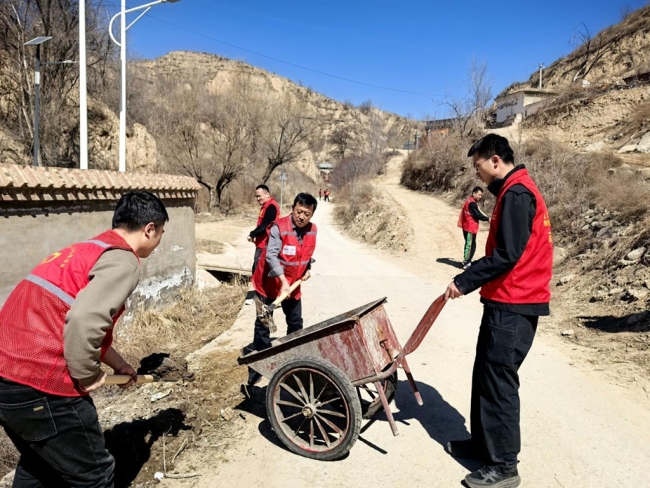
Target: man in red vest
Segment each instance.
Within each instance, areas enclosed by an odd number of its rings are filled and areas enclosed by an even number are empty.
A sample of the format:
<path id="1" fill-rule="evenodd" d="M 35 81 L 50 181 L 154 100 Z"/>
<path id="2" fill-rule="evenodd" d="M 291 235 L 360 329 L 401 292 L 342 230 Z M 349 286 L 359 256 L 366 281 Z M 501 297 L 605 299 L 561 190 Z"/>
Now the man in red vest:
<path id="1" fill-rule="evenodd" d="M 124 310 L 124 304 L 138 283 L 141 258 L 147 258 L 160 243 L 168 216 L 163 202 L 151 193 L 140 191 L 124 194 L 117 204 L 112 221 L 112 229 L 86 241 L 74 244 L 47 257 L 14 289 L 0 311 L 0 423 L 20 453 L 20 459 L 15 473 L 14 486 L 68 486 L 113 487 L 115 460 L 106 450 L 103 434 L 90 393 L 103 385 L 106 376 L 100 367 L 103 362 L 118 374 L 129 375 L 134 379 L 124 387 L 132 386 L 137 379 L 136 372 L 112 346 L 113 327 Z"/>
<path id="2" fill-rule="evenodd" d="M 310 270 L 312 258 L 316 246 L 317 226 L 310 221 L 317 207 L 317 199 L 308 193 L 300 193 L 295 197 L 290 215 L 280 219 L 271 227 L 268 245 L 262 251 L 259 263 L 252 280 L 255 291 L 255 300 L 257 312 L 252 350 L 262 350 L 270 347 L 271 342 L 269 329 L 260 318 L 264 304 L 269 305 L 279 296 L 289 291 L 291 285 L 301 278 L 304 282 L 310 278 Z M 301 290 L 299 286 L 281 305 L 286 318 L 288 334 L 301 330 L 303 326 L 301 298 Z M 256 371 L 249 370 L 248 386 L 253 386 L 261 377 Z"/>
<path id="3" fill-rule="evenodd" d="M 254 243 L 256 247 L 253 264 L 252 271 L 254 273 L 260 256 L 262 251 L 266 246 L 268 241 L 269 232 L 272 225 L 280 216 L 280 208 L 276 200 L 273 198 L 267 185 L 261 184 L 256 187 L 255 194 L 255 198 L 261 207 L 256 226 L 256 228 L 250 232 L 248 240 Z"/>
<path id="4" fill-rule="evenodd" d="M 521 449 L 519 383 L 518 371 L 532 345 L 539 317 L 549 315 L 550 285 L 552 274 L 553 248 L 550 222 L 545 202 L 538 188 L 523 165 L 515 166 L 513 152 L 506 138 L 493 134 L 488 134 L 473 145 L 468 154 L 478 175 L 488 186 L 488 190 L 497 197 L 491 220 L 485 256 L 455 278 L 446 291 L 446 297 L 454 299 L 480 288 L 481 301 L 485 307 L 479 333 L 472 379 L 471 416 L 471 439 L 448 442 L 447 448 L 454 457 L 484 460 L 486 466 L 468 475 L 464 480 L 471 488 L 482 487 L 515 488 L 521 481 L 517 471 L 517 456 Z"/>
<path id="5" fill-rule="evenodd" d="M 483 193 L 483 189 L 478 186 L 472 190 L 472 194 L 465 202 L 461 211 L 458 222 L 458 227 L 462 228 L 464 240 L 464 245 L 463 268 L 466 269 L 470 266 L 476 249 L 476 238 L 479 228 L 479 221 L 489 221 L 489 218 L 482 212 L 478 206 L 478 202 L 482 199 Z"/>

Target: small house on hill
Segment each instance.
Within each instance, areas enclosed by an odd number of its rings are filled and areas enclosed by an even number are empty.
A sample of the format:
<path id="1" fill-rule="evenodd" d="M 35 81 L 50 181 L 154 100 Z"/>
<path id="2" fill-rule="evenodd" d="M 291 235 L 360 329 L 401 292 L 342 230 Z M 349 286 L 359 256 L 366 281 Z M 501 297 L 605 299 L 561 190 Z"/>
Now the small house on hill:
<path id="1" fill-rule="evenodd" d="M 534 113 L 546 103 L 547 99 L 557 94 L 546 89 L 538 89 L 526 88 L 498 96 L 495 100 L 497 110 L 496 115 L 496 123 L 500 124 L 513 117 L 525 117 Z"/>

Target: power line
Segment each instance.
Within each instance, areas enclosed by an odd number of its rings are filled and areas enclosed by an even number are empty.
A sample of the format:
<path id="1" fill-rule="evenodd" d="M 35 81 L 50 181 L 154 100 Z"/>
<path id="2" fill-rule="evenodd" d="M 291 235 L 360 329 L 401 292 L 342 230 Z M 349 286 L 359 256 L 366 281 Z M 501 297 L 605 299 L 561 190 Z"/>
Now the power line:
<path id="1" fill-rule="evenodd" d="M 150 14 L 145 16 L 178 29 L 210 40 L 216 42 L 262 57 L 281 63 L 325 76 L 344 81 L 374 88 L 401 93 L 427 97 L 428 98 L 440 98 L 430 94 L 388 87 L 360 81 L 336 75 L 311 68 L 287 61 L 252 50 L 238 46 L 229 42 L 225 41 L 203 34 L 156 17 Z"/>

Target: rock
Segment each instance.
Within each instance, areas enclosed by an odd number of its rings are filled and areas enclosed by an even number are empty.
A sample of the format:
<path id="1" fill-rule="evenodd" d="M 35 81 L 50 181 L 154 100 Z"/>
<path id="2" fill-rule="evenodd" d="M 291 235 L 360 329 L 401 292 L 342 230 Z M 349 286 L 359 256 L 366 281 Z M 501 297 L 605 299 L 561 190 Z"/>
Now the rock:
<path id="1" fill-rule="evenodd" d="M 592 295 L 592 296 L 589 300 L 590 303 L 600 302 L 604 300 L 606 298 L 607 294 L 607 293 L 603 291 L 599 291 Z"/>
<path id="2" fill-rule="evenodd" d="M 617 171 L 616 168 L 608 168 L 607 171 L 608 175 L 613 176 L 615 175 Z"/>
<path id="3" fill-rule="evenodd" d="M 168 396 L 172 393 L 172 392 L 171 388 L 170 390 L 164 392 L 160 392 L 155 394 L 151 396 L 151 401 L 152 403 L 160 400 Z"/>
<path id="4" fill-rule="evenodd" d="M 593 229 L 601 229 L 607 226 L 606 222 L 599 221 L 595 221 L 591 223 L 590 226 Z"/>
<path id="5" fill-rule="evenodd" d="M 588 224 L 584 225 L 581 229 L 581 230 L 585 231 L 590 229 L 590 224 Z"/>
<path id="6" fill-rule="evenodd" d="M 624 146 L 620 149 L 618 151 L 619 154 L 624 154 L 631 153 L 635 152 L 637 148 L 637 144 L 636 143 L 632 143 Z"/>
<path id="7" fill-rule="evenodd" d="M 595 215 L 595 210 L 591 209 L 584 213 L 586 217 L 591 217 Z"/>
<path id="8" fill-rule="evenodd" d="M 200 268 L 197 269 L 196 280 L 197 286 L 199 290 L 217 288 L 223 284 L 210 273 L 204 269 Z"/>
<path id="9" fill-rule="evenodd" d="M 227 409 L 222 409 L 220 413 L 222 417 L 225 421 L 229 421 L 233 419 L 235 415 L 234 411 L 229 407 L 225 408 Z"/>
<path id="10" fill-rule="evenodd" d="M 558 286 L 561 286 L 566 284 L 573 280 L 575 278 L 575 274 L 571 274 L 561 277 L 558 283 Z"/>
<path id="11" fill-rule="evenodd" d="M 597 232 L 596 237 L 599 238 L 606 236 L 610 231 L 611 231 L 612 227 L 611 225 L 604 227 Z"/>
<path id="12" fill-rule="evenodd" d="M 611 288 L 608 293 L 610 296 L 622 294 L 625 291 L 621 288 Z"/>
<path id="13" fill-rule="evenodd" d="M 642 258 L 645 253 L 647 249 L 644 247 L 640 247 L 630 252 L 625 256 L 625 260 L 632 261 L 636 261 Z"/>
<path id="14" fill-rule="evenodd" d="M 632 288 L 628 288 L 625 293 L 625 298 L 626 298 L 633 300 L 631 301 L 642 300 L 647 297 L 648 293 L 648 291 L 643 289 Z"/>
<path id="15" fill-rule="evenodd" d="M 602 141 L 597 141 L 599 142 L 592 143 L 586 146 L 585 151 L 588 152 L 594 152 L 601 151 L 604 147 L 606 142 Z"/>
<path id="16" fill-rule="evenodd" d="M 565 337 L 569 337 L 570 338 L 575 336 L 575 333 L 573 329 L 569 329 L 561 332 L 561 335 Z"/>
<path id="17" fill-rule="evenodd" d="M 156 472 L 154 475 L 154 479 L 160 481 L 161 481 L 165 478 L 164 473 L 160 472 Z"/>
<path id="18" fill-rule="evenodd" d="M 642 179 L 646 180 L 650 179 L 650 168 L 640 168 L 636 170 L 636 174 L 640 176 Z"/>
<path id="19" fill-rule="evenodd" d="M 562 247 L 557 246 L 555 247 L 554 248 L 553 259 L 553 263 L 554 265 L 562 263 L 566 258 L 568 253 L 567 253 L 566 249 Z"/>
<path id="20" fill-rule="evenodd" d="M 649 153 L 650 151 L 650 132 L 647 132 L 641 139 L 637 145 L 637 152 L 645 153 Z"/>
<path id="21" fill-rule="evenodd" d="M 645 280 L 644 284 L 646 288 L 650 289 L 650 280 Z"/>

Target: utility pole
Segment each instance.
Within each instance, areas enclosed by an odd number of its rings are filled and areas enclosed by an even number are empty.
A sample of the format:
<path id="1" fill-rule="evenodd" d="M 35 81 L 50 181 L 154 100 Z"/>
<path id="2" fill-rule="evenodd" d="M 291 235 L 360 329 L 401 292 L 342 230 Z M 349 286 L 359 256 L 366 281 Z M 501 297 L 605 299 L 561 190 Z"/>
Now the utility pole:
<path id="1" fill-rule="evenodd" d="M 538 65 L 539 73 L 539 89 L 541 90 L 543 85 L 542 84 L 542 76 L 544 65 L 545 64 L 541 63 Z"/>
<path id="2" fill-rule="evenodd" d="M 416 153 L 419 147 L 419 141 L 420 137 L 421 137 L 419 132 L 416 132 L 415 137 L 415 149 Z"/>
<path id="3" fill-rule="evenodd" d="M 39 166 L 40 157 L 39 153 L 40 149 L 39 131 L 40 111 L 40 89 L 41 81 L 40 70 L 41 66 L 40 57 L 40 45 L 45 42 L 49 41 L 53 37 L 49 36 L 42 36 L 33 39 L 24 44 L 26 46 L 36 46 L 35 74 L 34 75 L 34 92 L 35 96 L 34 103 L 34 122 L 33 120 L 34 131 L 33 166 Z"/>
<path id="4" fill-rule="evenodd" d="M 86 51 L 86 17 L 85 0 L 79 0 L 79 86 L 80 116 L 80 169 L 84 170 L 88 169 L 88 130 L 87 107 L 87 74 Z"/>

